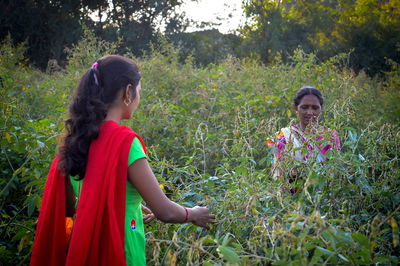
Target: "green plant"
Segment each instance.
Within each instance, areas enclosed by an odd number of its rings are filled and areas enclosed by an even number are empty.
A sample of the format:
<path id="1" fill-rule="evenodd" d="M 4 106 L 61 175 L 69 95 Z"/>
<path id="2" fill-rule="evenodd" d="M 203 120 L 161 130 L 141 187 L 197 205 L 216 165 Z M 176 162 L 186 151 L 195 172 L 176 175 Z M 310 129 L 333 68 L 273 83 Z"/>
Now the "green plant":
<path id="1" fill-rule="evenodd" d="M 238 59 L 230 57 L 220 63 L 201 68 L 195 67 L 191 59 L 179 64 L 179 51 L 167 42 L 138 60 L 143 75 L 141 104 L 133 119 L 125 122 L 143 136 L 149 149 L 149 160 L 158 179 L 167 195 L 176 201 L 188 206 L 206 204 L 217 216 L 218 222 L 209 232 L 189 224 L 164 224 L 156 221 L 147 226 L 147 255 L 149 264 L 194 264 L 217 265 L 228 263 L 245 265 L 262 264 L 394 264 L 399 263 L 400 179 L 400 141 L 398 117 L 393 114 L 393 99 L 399 98 L 397 68 L 389 73 L 386 80 L 371 79 L 362 74 L 356 75 L 345 67 L 347 55 L 340 55 L 317 65 L 315 56 L 297 50 L 290 64 L 284 64 L 277 59 L 276 63 L 266 66 L 253 59 Z M 55 153 L 66 115 L 67 103 L 80 75 L 101 55 L 114 52 L 115 44 L 104 43 L 88 33 L 87 38 L 71 49 L 66 69 L 44 73 L 28 66 L 23 57 L 23 46 L 14 46 L 7 40 L 2 43 L 0 57 L 1 78 L 0 151 L 0 198 L 0 259 L 5 265 L 26 264 L 29 258 L 40 201 L 49 165 Z M 272 176 L 271 165 L 272 153 L 264 142 L 281 128 L 297 121 L 291 109 L 293 95 L 302 85 L 313 85 L 319 88 L 327 99 L 321 123 L 337 131 L 342 141 L 342 151 L 330 153 L 328 162 L 321 164 L 311 161 L 303 165 L 304 179 L 292 185 L 304 188 L 293 195 L 287 192 L 288 180 L 275 180 Z"/>

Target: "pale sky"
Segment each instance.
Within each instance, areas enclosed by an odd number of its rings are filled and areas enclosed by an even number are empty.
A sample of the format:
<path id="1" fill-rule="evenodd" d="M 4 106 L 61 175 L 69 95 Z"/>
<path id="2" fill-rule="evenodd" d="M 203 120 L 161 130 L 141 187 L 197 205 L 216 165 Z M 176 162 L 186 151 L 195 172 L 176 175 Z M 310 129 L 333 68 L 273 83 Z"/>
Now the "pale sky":
<path id="1" fill-rule="evenodd" d="M 232 32 L 239 27 L 240 24 L 244 22 L 243 13 L 241 8 L 242 0 L 198 0 L 197 2 L 187 1 L 182 5 L 181 10 L 185 11 L 187 17 L 196 21 L 200 22 L 200 21 L 220 23 L 221 25 L 212 26 L 204 29 L 216 28 L 223 33 L 227 33 Z M 199 30 L 203 30 L 193 27 L 189 27 L 186 31 L 190 32 Z M 219 17 L 222 20 L 218 20 Z"/>

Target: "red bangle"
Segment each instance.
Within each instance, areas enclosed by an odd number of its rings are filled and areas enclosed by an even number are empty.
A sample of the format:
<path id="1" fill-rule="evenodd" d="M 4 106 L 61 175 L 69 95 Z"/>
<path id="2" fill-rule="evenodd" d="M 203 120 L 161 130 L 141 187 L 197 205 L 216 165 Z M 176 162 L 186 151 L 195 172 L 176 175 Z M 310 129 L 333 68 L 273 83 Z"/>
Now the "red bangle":
<path id="1" fill-rule="evenodd" d="M 185 209 L 186 216 L 185 214 L 185 221 L 184 219 L 183 223 L 187 223 L 188 221 L 189 212 L 187 208 L 186 207 L 182 207 Z"/>

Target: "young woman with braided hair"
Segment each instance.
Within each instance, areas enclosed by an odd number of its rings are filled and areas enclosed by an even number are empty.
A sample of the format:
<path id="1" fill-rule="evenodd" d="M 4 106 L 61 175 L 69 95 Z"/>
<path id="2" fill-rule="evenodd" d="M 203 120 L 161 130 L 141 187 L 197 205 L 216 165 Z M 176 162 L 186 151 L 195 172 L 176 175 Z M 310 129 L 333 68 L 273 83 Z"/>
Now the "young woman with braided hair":
<path id="1" fill-rule="evenodd" d="M 141 75 L 135 62 L 128 58 L 111 54 L 98 60 L 82 77 L 73 97 L 69 110 L 70 116 L 66 121 L 66 134 L 50 169 L 43 197 L 31 259 L 31 265 L 142 265 L 146 264 L 145 253 L 145 240 L 143 222 L 151 221 L 155 217 L 164 222 L 179 223 L 189 222 L 208 229 L 210 223 L 215 223 L 215 216 L 209 213 L 207 207 L 186 208 L 168 199 L 162 191 L 146 159 L 146 147 L 140 136 L 128 127 L 119 125 L 122 120 L 129 119 L 139 104 L 141 87 L 140 82 Z M 66 232 L 66 220 L 68 216 L 75 217 L 70 238 Z M 142 199 L 146 202 L 149 209 L 141 206 Z M 147 213 L 143 218 L 142 209 Z"/>

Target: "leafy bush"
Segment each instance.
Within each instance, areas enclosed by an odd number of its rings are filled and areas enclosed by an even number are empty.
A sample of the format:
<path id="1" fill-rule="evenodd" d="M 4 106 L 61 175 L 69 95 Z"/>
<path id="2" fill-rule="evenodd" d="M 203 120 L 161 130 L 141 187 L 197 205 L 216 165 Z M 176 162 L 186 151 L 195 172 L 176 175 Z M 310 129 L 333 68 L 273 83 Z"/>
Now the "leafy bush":
<path id="1" fill-rule="evenodd" d="M 384 81 L 370 78 L 362 74 L 356 75 L 346 67 L 347 55 L 339 55 L 318 65 L 314 55 L 296 51 L 290 64 L 284 64 L 277 57 L 275 63 L 267 66 L 260 64 L 257 60 L 229 58 L 219 64 L 211 64 L 204 68 L 196 68 L 190 58 L 184 63 L 179 63 L 179 50 L 166 42 L 158 49 L 154 49 L 138 61 L 143 75 L 141 105 L 128 124 L 143 136 L 150 150 L 149 157 L 155 173 L 167 194 L 174 200 L 188 206 L 206 204 L 218 218 L 218 223 L 208 232 L 189 224 L 166 224 L 155 222 L 147 226 L 147 256 L 149 264 L 201 264 L 210 265 L 226 263 L 241 264 L 374 264 L 399 264 L 399 241 L 398 222 L 400 218 L 399 111 L 394 100 L 400 98 L 398 66 L 394 66 Z M 27 65 L 23 57 L 24 47 L 12 45 L 9 40 L 3 41 L 0 52 L 1 88 L 0 144 L 1 186 L 0 259 L 5 265 L 28 263 L 34 232 L 34 228 L 47 171 L 62 131 L 69 98 L 80 76 L 98 57 L 115 51 L 115 45 L 97 39 L 88 31 L 84 39 L 70 50 L 69 60 L 65 69 L 52 68 L 46 72 L 41 72 Z M 273 180 L 271 173 L 272 151 L 267 148 L 265 141 L 273 137 L 280 128 L 297 121 L 291 109 L 292 100 L 297 90 L 304 85 L 315 85 L 327 98 L 321 123 L 338 131 L 342 141 L 342 151 L 329 153 L 329 161 L 322 165 L 310 162 L 302 167 L 307 178 L 293 184 L 303 189 L 292 195 L 287 192 L 288 182 L 284 180 Z"/>

